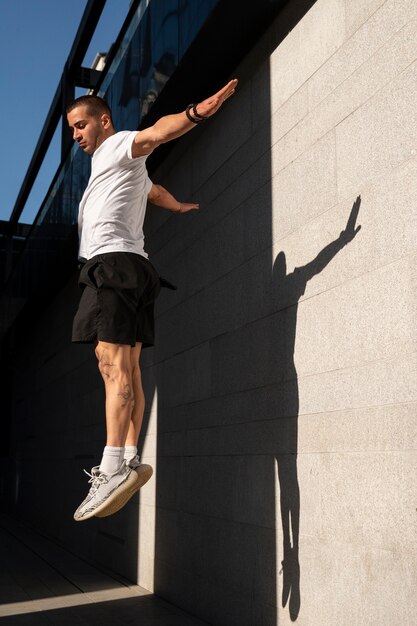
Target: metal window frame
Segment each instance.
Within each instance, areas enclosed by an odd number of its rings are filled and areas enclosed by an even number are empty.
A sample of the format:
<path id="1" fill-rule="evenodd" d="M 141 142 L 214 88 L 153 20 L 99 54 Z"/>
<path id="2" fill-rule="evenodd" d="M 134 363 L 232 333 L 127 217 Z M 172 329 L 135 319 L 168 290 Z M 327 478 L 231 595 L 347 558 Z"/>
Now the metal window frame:
<path id="1" fill-rule="evenodd" d="M 68 153 L 72 142 L 71 134 L 65 120 L 65 113 L 66 107 L 75 95 L 75 86 L 85 87 L 85 73 L 81 65 L 89 46 L 107 0 L 89 0 L 84 12 L 71 49 L 41 132 L 25 176 L 9 219 L 11 231 L 15 229 L 43 162 L 59 122 L 62 120 L 61 147 L 61 166 Z M 107 57 L 105 68 L 99 73 L 90 73 L 92 84 L 88 85 L 96 91 L 104 78 L 130 22 L 132 16 L 142 0 L 132 0 L 129 10 L 118 36 Z"/>

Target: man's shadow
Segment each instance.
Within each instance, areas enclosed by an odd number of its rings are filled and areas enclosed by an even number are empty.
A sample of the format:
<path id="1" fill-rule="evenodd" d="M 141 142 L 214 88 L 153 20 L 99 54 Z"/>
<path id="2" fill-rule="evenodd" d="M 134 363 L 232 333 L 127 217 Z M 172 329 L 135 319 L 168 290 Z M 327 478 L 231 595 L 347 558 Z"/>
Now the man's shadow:
<path id="1" fill-rule="evenodd" d="M 282 393 L 280 399 L 280 410 L 279 447 L 275 455 L 277 465 L 280 490 L 280 503 L 283 540 L 282 555 L 282 604 L 284 608 L 289 601 L 289 612 L 292 622 L 297 619 L 301 604 L 300 587 L 299 540 L 300 505 L 300 492 L 297 471 L 297 453 L 299 398 L 297 372 L 294 360 L 298 304 L 305 291 L 308 281 L 323 270 L 343 247 L 353 240 L 361 227 L 356 225 L 361 200 L 359 195 L 354 203 L 346 226 L 337 239 L 329 244 L 311 261 L 302 267 L 296 267 L 292 273 L 287 274 L 285 253 L 280 251 L 275 260 L 273 270 L 273 297 L 277 313 L 273 344 L 276 355 L 276 379 L 282 386 Z"/>

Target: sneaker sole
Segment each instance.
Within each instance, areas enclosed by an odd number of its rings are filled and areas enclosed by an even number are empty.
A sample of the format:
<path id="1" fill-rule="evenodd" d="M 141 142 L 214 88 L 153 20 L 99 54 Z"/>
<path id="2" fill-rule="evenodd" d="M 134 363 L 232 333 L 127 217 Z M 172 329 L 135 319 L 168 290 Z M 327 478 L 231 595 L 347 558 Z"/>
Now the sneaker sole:
<path id="1" fill-rule="evenodd" d="M 112 515 L 120 510 L 131 498 L 140 488 L 146 484 L 153 474 L 153 470 L 150 465 L 142 464 L 137 469 L 133 469 L 127 480 L 117 489 L 111 495 L 104 503 L 93 512 L 94 517 L 106 517 Z"/>
<path id="2" fill-rule="evenodd" d="M 114 501 L 121 497 L 125 490 L 129 490 L 136 481 L 136 477 L 133 471 L 131 471 L 126 479 L 109 495 L 107 499 L 94 509 L 90 511 L 79 517 L 74 514 L 74 521 L 83 521 L 95 516 L 97 512 L 102 511 Z"/>

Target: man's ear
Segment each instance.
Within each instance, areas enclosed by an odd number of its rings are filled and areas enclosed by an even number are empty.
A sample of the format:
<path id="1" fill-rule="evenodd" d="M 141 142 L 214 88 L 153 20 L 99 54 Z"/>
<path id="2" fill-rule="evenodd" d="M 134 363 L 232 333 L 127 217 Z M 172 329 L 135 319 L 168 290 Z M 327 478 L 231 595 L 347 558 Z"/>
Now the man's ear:
<path id="1" fill-rule="evenodd" d="M 106 129 L 110 128 L 112 124 L 111 119 L 111 118 L 107 113 L 103 113 L 105 114 L 102 114 L 100 119 L 102 127 L 105 129 Z"/>

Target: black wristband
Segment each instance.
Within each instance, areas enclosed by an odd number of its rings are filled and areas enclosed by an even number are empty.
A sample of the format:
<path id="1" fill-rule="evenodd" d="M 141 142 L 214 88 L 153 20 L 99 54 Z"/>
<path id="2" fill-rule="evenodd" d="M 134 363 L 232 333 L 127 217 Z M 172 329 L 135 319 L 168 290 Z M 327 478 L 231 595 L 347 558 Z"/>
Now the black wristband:
<path id="1" fill-rule="evenodd" d="M 208 118 L 199 114 L 197 110 L 197 104 L 192 104 L 192 108 L 193 114 L 195 117 L 197 119 L 201 121 L 208 119 Z"/>
<path id="2" fill-rule="evenodd" d="M 188 105 L 187 106 L 185 112 L 188 119 L 192 122 L 196 124 L 200 123 L 204 121 L 204 118 L 198 119 L 192 116 L 190 112 L 191 109 L 196 106 L 194 104 L 190 104 Z"/>

